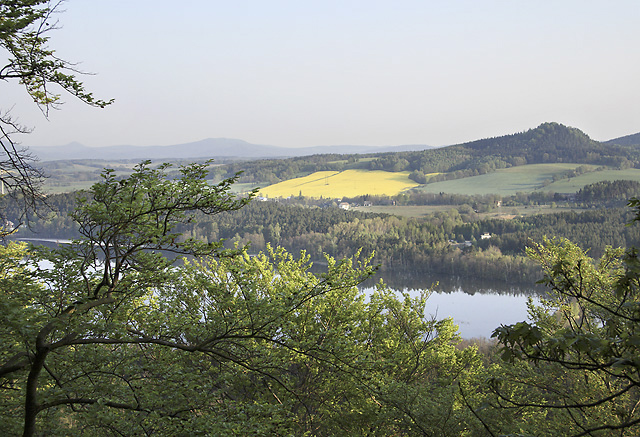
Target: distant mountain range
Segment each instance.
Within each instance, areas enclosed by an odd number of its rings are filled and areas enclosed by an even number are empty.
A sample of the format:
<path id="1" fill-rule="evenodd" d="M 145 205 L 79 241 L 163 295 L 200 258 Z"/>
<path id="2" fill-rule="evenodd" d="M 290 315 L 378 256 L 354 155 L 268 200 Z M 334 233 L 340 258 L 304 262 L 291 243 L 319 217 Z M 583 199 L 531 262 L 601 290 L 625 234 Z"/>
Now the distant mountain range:
<path id="1" fill-rule="evenodd" d="M 436 148 L 428 145 L 372 146 L 337 145 L 333 146 L 321 146 L 298 148 L 291 148 L 253 144 L 239 139 L 219 138 L 208 138 L 200 141 L 168 146 L 132 146 L 128 145 L 99 147 L 88 147 L 78 143 L 72 143 L 62 146 L 38 147 L 31 147 L 30 151 L 42 161 L 69 160 L 74 159 L 125 160 L 158 159 L 186 159 L 205 158 L 251 160 L 265 158 L 290 158 L 304 156 L 328 154 L 373 154 L 391 152 L 406 152 L 421 151 Z M 497 138 L 491 138 L 465 143 L 467 147 L 475 148 L 482 147 L 506 140 L 510 142 L 522 136 L 520 133 Z M 640 144 L 640 133 L 636 133 L 600 143 L 607 145 L 634 146 Z M 524 137 L 540 133 L 534 130 L 524 133 Z M 540 126 L 563 126 L 552 123 Z M 564 139 L 557 138 L 554 140 L 563 143 Z M 587 139 L 586 135 L 574 129 Z"/>
<path id="2" fill-rule="evenodd" d="M 62 146 L 40 147 L 32 147 L 28 149 L 42 161 L 81 159 L 127 160 L 132 159 L 182 159 L 203 158 L 248 159 L 271 158 L 286 158 L 319 154 L 358 154 L 425 150 L 433 147 L 425 145 L 377 146 L 320 146 L 301 148 L 290 148 L 252 144 L 239 139 L 211 138 L 195 142 L 166 146 L 127 146 L 88 147 L 78 143 L 72 143 Z"/>

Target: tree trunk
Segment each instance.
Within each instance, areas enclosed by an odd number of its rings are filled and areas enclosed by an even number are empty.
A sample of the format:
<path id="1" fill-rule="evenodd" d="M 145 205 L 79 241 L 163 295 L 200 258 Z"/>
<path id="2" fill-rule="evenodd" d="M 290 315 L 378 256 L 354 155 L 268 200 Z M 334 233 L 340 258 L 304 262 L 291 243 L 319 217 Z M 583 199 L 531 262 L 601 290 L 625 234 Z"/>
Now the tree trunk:
<path id="1" fill-rule="evenodd" d="M 31 366 L 27 381 L 25 401 L 25 417 L 23 435 L 25 437 L 35 435 L 36 417 L 38 413 L 37 395 L 38 379 L 42 369 L 43 369 L 46 358 L 49 352 L 49 348 L 47 346 L 38 348 Z"/>

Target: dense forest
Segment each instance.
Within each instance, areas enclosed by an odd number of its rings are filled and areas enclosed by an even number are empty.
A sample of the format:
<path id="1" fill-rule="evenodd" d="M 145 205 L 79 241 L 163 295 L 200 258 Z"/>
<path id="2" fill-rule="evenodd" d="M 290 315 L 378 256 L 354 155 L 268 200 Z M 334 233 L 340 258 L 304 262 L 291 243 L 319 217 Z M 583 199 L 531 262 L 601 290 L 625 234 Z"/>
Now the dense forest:
<path id="1" fill-rule="evenodd" d="M 225 238 L 227 247 L 248 244 L 252 253 L 267 249 L 267 245 L 281 246 L 294 253 L 304 251 L 315 261 L 322 261 L 325 254 L 338 258 L 347 257 L 359 250 L 365 255 L 374 254 L 373 261 L 388 271 L 403 269 L 430 275 L 443 274 L 453 276 L 496 279 L 511 283 L 534 281 L 541 272 L 524 255 L 525 248 L 532 242 L 540 241 L 545 237 L 556 236 L 570 239 L 595 257 L 601 257 L 607 246 L 624 247 L 640 244 L 640 229 L 626 226 L 633 214 L 625 205 L 627 199 L 640 193 L 640 184 L 628 180 L 593 184 L 580 189 L 575 198 L 592 209 L 581 212 L 570 211 L 506 219 L 480 219 L 476 209 L 495 201 L 495 196 L 428 195 L 416 192 L 413 202 L 424 203 L 426 198 L 435 203 L 450 205 L 449 209 L 421 218 L 411 218 L 344 210 L 317 202 L 294 199 L 289 202 L 262 202 L 255 200 L 240 210 L 217 215 L 215 219 L 202 215 L 195 215 L 194 222 L 179 226 L 185 237 L 212 242 Z M 22 229 L 18 235 L 45 238 L 78 238 L 78 229 L 69 213 L 74 209 L 79 192 L 50 196 L 47 200 L 52 212 L 32 221 L 29 229 Z M 521 195 L 501 200 L 507 205 L 545 200 L 538 195 L 527 196 Z M 18 213 L 17 208 L 4 205 L 10 219 Z M 402 195 L 402 202 L 411 203 L 412 195 Z M 546 201 L 560 201 L 554 195 Z M 303 205 L 293 203 L 299 200 Z"/>

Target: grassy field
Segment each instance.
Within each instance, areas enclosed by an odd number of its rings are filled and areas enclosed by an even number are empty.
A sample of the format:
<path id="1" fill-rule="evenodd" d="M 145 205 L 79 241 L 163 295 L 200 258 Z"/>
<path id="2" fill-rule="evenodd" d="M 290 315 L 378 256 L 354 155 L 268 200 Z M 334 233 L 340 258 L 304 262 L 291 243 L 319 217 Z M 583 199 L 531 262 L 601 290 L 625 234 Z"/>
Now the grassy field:
<path id="1" fill-rule="evenodd" d="M 605 170 L 586 173 L 570 179 L 564 179 L 553 183 L 544 188 L 545 191 L 552 191 L 560 193 L 573 193 L 579 190 L 586 185 L 602 181 L 625 180 L 632 180 L 640 182 L 640 169 L 630 168 L 632 169 L 618 170 Z"/>
<path id="2" fill-rule="evenodd" d="M 316 172 L 310 175 L 281 182 L 261 189 L 261 194 L 270 197 L 285 197 L 302 195 L 308 197 L 315 197 L 340 198 L 346 196 L 355 196 L 367 194 L 392 196 L 410 188 L 417 187 L 416 183 L 408 178 L 409 172 L 400 172 L 396 173 L 381 171 L 353 170 L 346 170 L 341 172 L 327 171 Z"/>
<path id="3" fill-rule="evenodd" d="M 261 184 L 263 185 L 251 183 L 234 183 L 231 187 L 232 192 L 237 194 L 246 193 L 260 186 L 267 185 L 265 184 Z"/>
<path id="4" fill-rule="evenodd" d="M 513 167 L 483 175 L 448 181 L 428 184 L 420 188 L 425 191 L 436 193 L 442 192 L 454 194 L 467 194 L 471 195 L 496 194 L 507 196 L 512 195 L 518 192 L 551 191 L 559 193 L 574 193 L 586 185 L 605 180 L 610 181 L 624 179 L 640 181 L 640 169 L 592 171 L 570 179 L 562 179 L 556 182 L 548 183 L 555 175 L 580 167 L 581 164 L 561 163 L 563 164 L 537 164 Z"/>
<path id="5" fill-rule="evenodd" d="M 114 169 L 117 176 L 128 176 L 132 173 L 135 166 L 140 163 L 136 161 L 128 162 L 113 161 L 69 160 L 63 161 L 51 161 L 43 163 L 43 169 L 47 177 L 45 178 L 43 188 L 44 192 L 51 194 L 70 192 L 90 188 L 93 184 L 102 180 L 101 174 L 105 168 Z M 235 192 L 245 192 L 255 188 L 257 184 L 234 184 L 232 187 Z M 177 163 L 168 171 L 177 173 L 181 164 Z M 159 163 L 152 163 L 150 168 L 156 168 Z"/>
<path id="6" fill-rule="evenodd" d="M 550 179 L 556 174 L 575 169 L 582 164 L 566 164 L 537 164 L 513 167 L 482 175 L 430 184 L 420 187 L 424 191 L 436 193 L 442 192 L 454 194 L 461 194 L 476 195 L 489 194 L 512 195 L 518 192 L 531 192 L 543 188 L 545 180 Z M 546 190 L 553 190 L 549 184 Z"/>
<path id="7" fill-rule="evenodd" d="M 47 193 L 53 194 L 76 191 L 90 188 L 95 183 L 101 180 L 100 176 L 104 168 L 111 168 L 116 170 L 116 174 L 126 176 L 131 174 L 134 164 L 124 164 L 119 162 L 111 163 L 112 162 L 83 160 L 73 161 L 63 161 L 47 162 L 43 163 L 43 168 L 44 172 L 47 176 L 44 181 L 43 190 Z"/>
<path id="8" fill-rule="evenodd" d="M 95 181 L 89 181 L 67 182 L 53 183 L 49 182 L 44 184 L 44 192 L 50 194 L 57 194 L 89 189 L 97 180 Z"/>
<path id="9" fill-rule="evenodd" d="M 364 212 L 381 213 L 407 217 L 420 218 L 433 213 L 441 211 L 447 211 L 456 208 L 452 205 L 432 205 L 414 206 L 410 205 L 398 206 L 388 206 L 375 205 L 366 207 L 362 206 L 352 208 L 352 210 Z"/>
<path id="10" fill-rule="evenodd" d="M 351 209 L 358 211 L 377 213 L 382 213 L 404 217 L 421 218 L 434 213 L 442 211 L 448 211 L 457 207 L 453 205 L 434 205 L 412 206 L 378 206 L 374 205 L 369 207 L 356 207 Z M 585 209 L 579 208 L 568 208 L 562 207 L 552 208 L 547 205 L 540 205 L 538 206 L 529 206 L 507 207 L 494 208 L 492 211 L 485 213 L 479 213 L 478 216 L 483 219 L 493 218 L 510 219 L 516 216 L 525 216 L 537 214 L 546 214 L 567 211 L 582 211 Z"/>

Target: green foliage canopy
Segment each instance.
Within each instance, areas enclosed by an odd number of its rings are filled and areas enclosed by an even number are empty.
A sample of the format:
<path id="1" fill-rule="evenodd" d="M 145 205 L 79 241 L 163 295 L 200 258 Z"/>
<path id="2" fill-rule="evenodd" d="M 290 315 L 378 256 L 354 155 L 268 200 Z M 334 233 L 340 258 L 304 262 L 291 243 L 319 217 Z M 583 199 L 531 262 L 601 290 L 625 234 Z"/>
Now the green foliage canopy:
<path id="1" fill-rule="evenodd" d="M 638 398 L 640 394 L 640 267 L 637 250 L 608 249 L 599 262 L 595 262 L 578 247 L 567 240 L 546 240 L 541 244 L 532 245 L 529 254 L 542 265 L 545 272 L 544 282 L 550 289 L 550 295 L 541 306 L 531 306 L 532 324 L 524 322 L 498 328 L 493 334 L 502 345 L 503 359 L 510 362 L 519 361 L 533 366 L 525 365 L 521 374 L 511 379 L 501 375 L 495 378 L 493 388 L 502 406 L 544 411 L 562 419 L 567 434 L 580 435 L 593 435 L 597 432 L 618 432 L 622 435 L 637 435 L 640 425 Z M 523 387 L 538 387 L 524 395 Z"/>
<path id="2" fill-rule="evenodd" d="M 328 257 L 326 273 L 311 274 L 308 256 L 295 259 L 280 248 L 253 257 L 240 250 L 222 250 L 219 242 L 208 243 L 184 238 L 176 227 L 195 218 L 194 212 L 216 214 L 242 207 L 249 200 L 229 194 L 230 179 L 212 187 L 205 181 L 205 164 L 182 167 L 180 177 L 169 179 L 166 165 L 154 170 L 142 162 L 130 177 L 120 180 L 109 169 L 72 214 L 83 236 L 68 246 L 53 250 L 27 248 L 14 244 L 0 248 L 0 318 L 0 412 L 9 432 L 33 435 L 43 428 L 54 434 L 198 434 L 356 434 L 433 433 L 456 436 L 476 427 L 467 410 L 461 409 L 456 384 L 467 380 L 478 371 L 479 361 L 474 350 L 458 351 L 455 346 L 460 339 L 451 320 L 425 319 L 425 296 L 400 298 L 381 285 L 368 299 L 356 287 L 376 270 L 359 256 L 337 262 Z M 198 256 L 174 267 L 174 254 Z M 46 259 L 51 268 L 39 267 Z"/>

